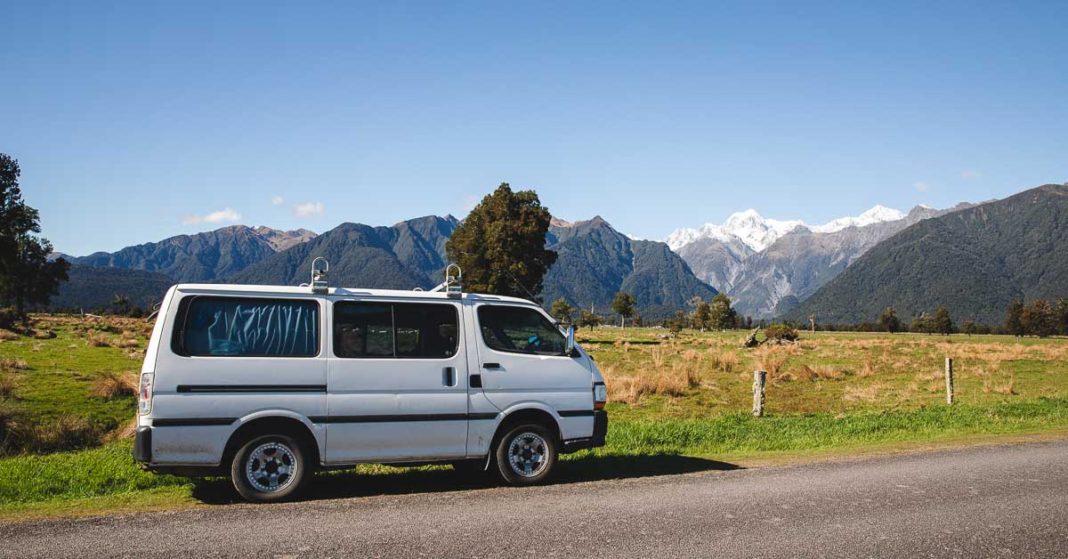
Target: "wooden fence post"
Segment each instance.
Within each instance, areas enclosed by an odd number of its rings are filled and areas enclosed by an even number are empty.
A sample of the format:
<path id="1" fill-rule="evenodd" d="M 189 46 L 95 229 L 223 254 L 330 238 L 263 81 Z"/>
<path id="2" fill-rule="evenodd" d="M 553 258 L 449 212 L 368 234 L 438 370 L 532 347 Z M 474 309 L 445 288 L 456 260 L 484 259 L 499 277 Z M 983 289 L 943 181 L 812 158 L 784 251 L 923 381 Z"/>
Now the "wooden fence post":
<path id="1" fill-rule="evenodd" d="M 953 366 L 953 359 L 950 357 L 946 357 L 945 362 L 945 371 L 946 397 L 947 405 L 952 405 L 954 401 Z"/>
<path id="2" fill-rule="evenodd" d="M 766 371 L 754 371 L 753 392 L 753 415 L 756 417 L 760 417 L 763 415 L 763 411 L 765 400 Z"/>

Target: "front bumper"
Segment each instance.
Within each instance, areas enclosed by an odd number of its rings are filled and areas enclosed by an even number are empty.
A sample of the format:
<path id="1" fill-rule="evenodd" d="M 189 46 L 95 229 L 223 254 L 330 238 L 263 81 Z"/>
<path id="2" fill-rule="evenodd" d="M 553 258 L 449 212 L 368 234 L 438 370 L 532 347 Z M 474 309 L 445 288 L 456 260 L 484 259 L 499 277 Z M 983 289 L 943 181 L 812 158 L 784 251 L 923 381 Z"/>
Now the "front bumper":
<path id="1" fill-rule="evenodd" d="M 594 427 L 592 436 L 588 438 L 565 440 L 561 452 L 565 454 L 582 450 L 605 446 L 608 427 L 608 415 L 606 411 L 600 410 L 594 411 Z"/>

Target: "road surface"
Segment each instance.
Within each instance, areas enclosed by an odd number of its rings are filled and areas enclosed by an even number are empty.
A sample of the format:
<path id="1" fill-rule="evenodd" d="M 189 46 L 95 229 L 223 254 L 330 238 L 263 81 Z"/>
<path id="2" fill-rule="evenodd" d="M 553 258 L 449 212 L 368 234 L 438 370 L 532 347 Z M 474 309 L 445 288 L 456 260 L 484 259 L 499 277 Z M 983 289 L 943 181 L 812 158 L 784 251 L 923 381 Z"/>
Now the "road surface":
<path id="1" fill-rule="evenodd" d="M 562 483 L 539 488 L 452 488 L 456 478 L 448 472 L 432 472 L 383 482 L 345 475 L 332 483 L 365 484 L 337 499 L 337 489 L 320 483 L 310 501 L 272 506 L 229 504 L 168 513 L 144 513 L 76 520 L 58 520 L 0 526 L 0 556 L 29 557 L 77 556 L 442 557 L 1068 557 L 1068 440 L 755 469 L 731 469 L 729 464 L 674 458 L 633 462 L 605 459 L 572 466 Z M 607 479 L 606 469 L 643 473 L 682 471 L 690 473 Z"/>

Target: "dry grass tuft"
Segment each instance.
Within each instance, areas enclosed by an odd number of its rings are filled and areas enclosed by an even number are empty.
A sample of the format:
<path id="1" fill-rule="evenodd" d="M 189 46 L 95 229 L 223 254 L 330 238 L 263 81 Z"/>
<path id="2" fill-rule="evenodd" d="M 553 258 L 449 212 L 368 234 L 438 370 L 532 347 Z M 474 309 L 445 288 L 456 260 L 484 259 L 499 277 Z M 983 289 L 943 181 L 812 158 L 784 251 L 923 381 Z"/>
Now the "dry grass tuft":
<path id="1" fill-rule="evenodd" d="M 888 386 L 880 383 L 876 383 L 868 386 L 848 386 L 843 393 L 843 398 L 848 401 L 874 402 L 880 398 L 882 394 L 888 391 Z"/>
<path id="2" fill-rule="evenodd" d="M 790 346 L 763 346 L 754 353 L 758 368 L 767 372 L 770 377 L 776 378 L 790 357 L 785 348 Z"/>
<path id="3" fill-rule="evenodd" d="M 52 339 L 57 337 L 57 334 L 51 330 L 44 329 L 42 330 L 35 330 L 33 333 L 33 339 L 43 340 Z"/>
<path id="4" fill-rule="evenodd" d="M 726 373 L 732 373 L 740 365 L 740 359 L 736 351 L 729 349 L 723 349 L 709 348 L 707 351 L 712 367 L 716 370 Z"/>
<path id="5" fill-rule="evenodd" d="M 657 369 L 632 376 L 621 375 L 613 367 L 607 366 L 602 369 L 608 391 L 608 397 L 609 401 L 631 404 L 638 404 L 644 395 L 683 396 L 688 389 L 700 386 L 699 369 L 696 364 L 684 363 L 676 363 L 671 368 Z"/>
<path id="6" fill-rule="evenodd" d="M 1015 388 L 1015 383 L 1016 379 L 1015 374 L 1011 374 L 1009 379 L 1006 384 L 995 387 L 994 390 L 999 393 L 1007 395 L 1016 395 L 1018 394 Z"/>
<path id="7" fill-rule="evenodd" d="M 665 358 L 665 352 L 659 347 L 654 347 L 650 352 L 652 361 L 654 368 L 659 369 L 663 367 Z"/>
<path id="8" fill-rule="evenodd" d="M 8 374 L 2 374 L 0 377 L 0 398 L 14 398 L 15 396 L 14 392 L 18 386 L 18 383 L 14 375 Z"/>
<path id="9" fill-rule="evenodd" d="M 25 360 L 17 358 L 0 358 L 0 369 L 25 370 L 29 368 L 28 364 Z"/>
<path id="10" fill-rule="evenodd" d="M 16 333 L 9 330 L 4 329 L 0 329 L 0 341 L 4 341 L 15 340 L 19 337 Z"/>
<path id="11" fill-rule="evenodd" d="M 93 331 L 89 331 L 86 336 L 86 343 L 91 347 L 110 347 L 113 345 L 108 336 L 104 334 Z"/>
<path id="12" fill-rule="evenodd" d="M 113 372 L 102 373 L 93 383 L 89 392 L 92 396 L 109 400 L 118 397 L 136 395 L 138 388 L 138 382 L 137 375 L 132 372 L 117 373 Z"/>
<path id="13" fill-rule="evenodd" d="M 128 337 L 124 336 L 114 343 L 114 347 L 123 348 L 125 349 L 136 348 L 140 346 L 140 342 L 136 338 Z"/>

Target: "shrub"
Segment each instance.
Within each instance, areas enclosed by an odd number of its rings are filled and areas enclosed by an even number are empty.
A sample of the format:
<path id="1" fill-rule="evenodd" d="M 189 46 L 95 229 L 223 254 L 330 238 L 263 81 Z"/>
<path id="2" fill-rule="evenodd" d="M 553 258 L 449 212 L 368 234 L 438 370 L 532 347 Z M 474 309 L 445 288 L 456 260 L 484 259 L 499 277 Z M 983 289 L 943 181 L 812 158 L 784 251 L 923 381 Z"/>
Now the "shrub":
<path id="1" fill-rule="evenodd" d="M 14 330 L 18 324 L 22 322 L 22 318 L 13 307 L 4 307 L 0 309 L 0 328 L 11 330 Z"/>
<path id="2" fill-rule="evenodd" d="M 796 329 L 788 325 L 782 324 L 772 324 L 764 330 L 765 338 L 769 341 L 773 341 L 776 343 L 783 343 L 794 342 L 799 339 L 799 335 Z"/>

